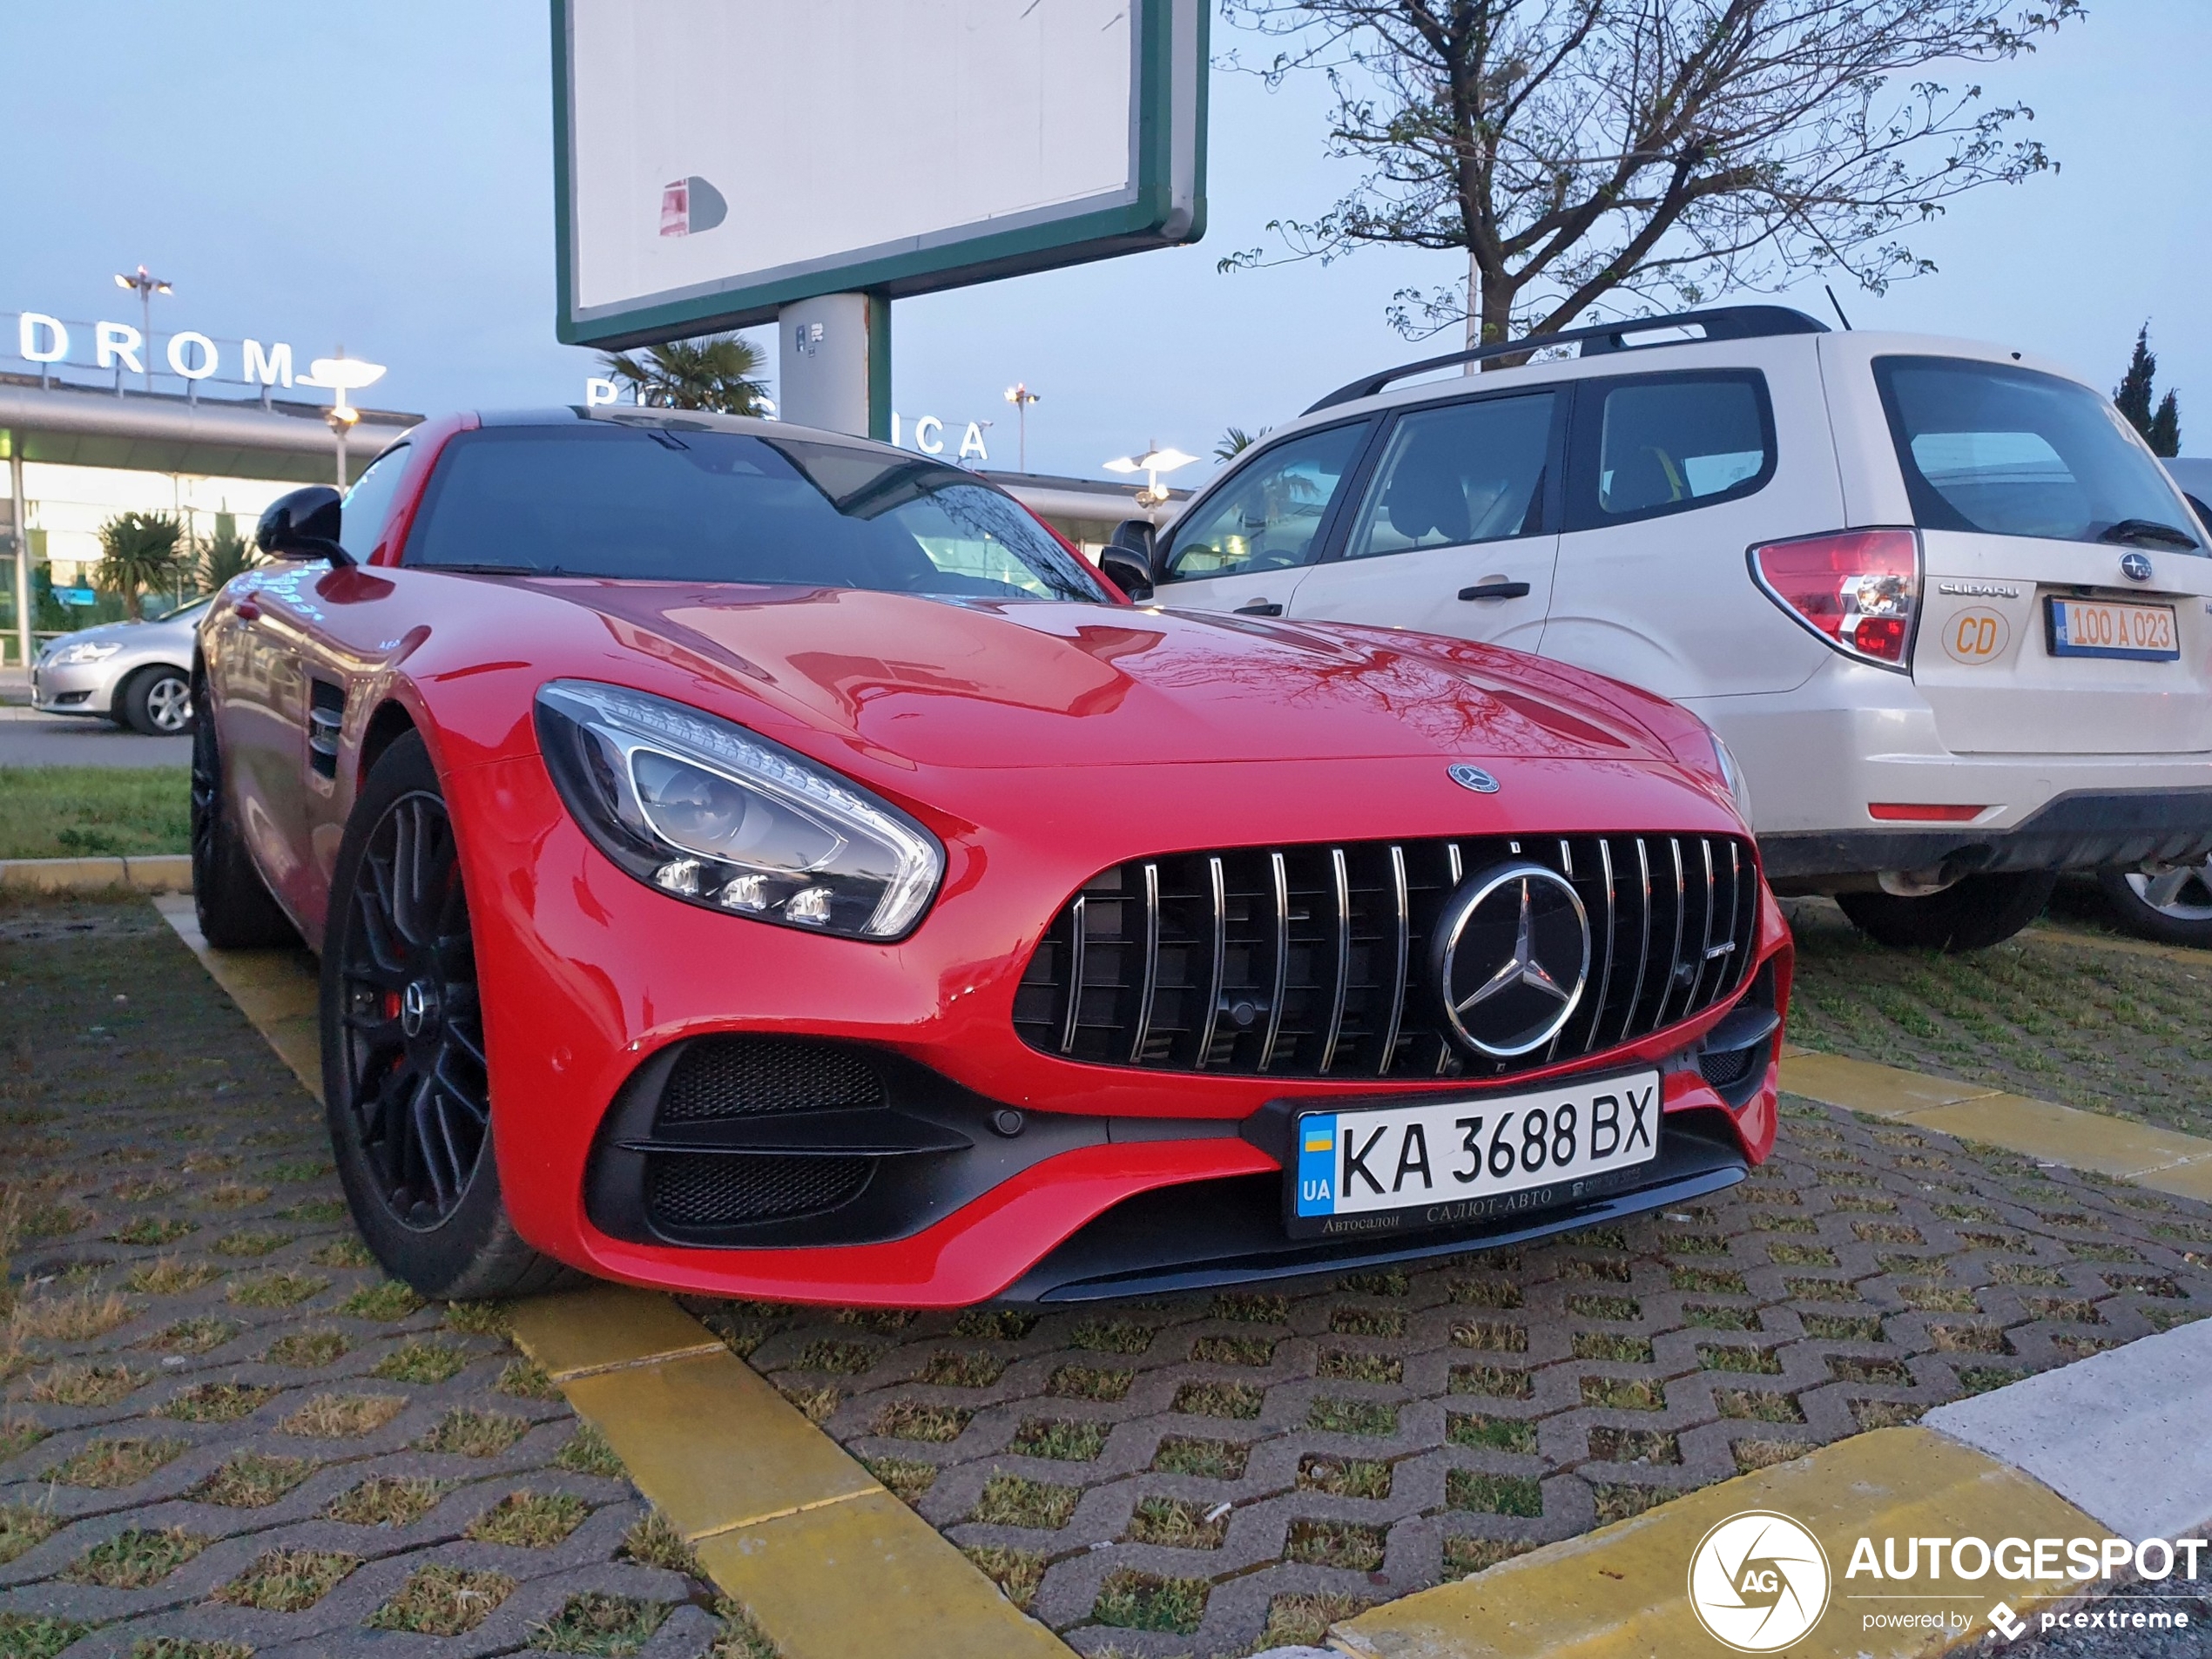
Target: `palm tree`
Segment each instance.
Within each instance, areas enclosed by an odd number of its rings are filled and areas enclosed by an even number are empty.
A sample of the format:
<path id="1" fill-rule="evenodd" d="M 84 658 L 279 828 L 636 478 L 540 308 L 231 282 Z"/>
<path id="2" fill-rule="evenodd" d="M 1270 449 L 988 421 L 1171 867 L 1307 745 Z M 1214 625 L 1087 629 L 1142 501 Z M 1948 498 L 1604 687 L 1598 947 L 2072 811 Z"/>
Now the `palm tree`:
<path id="1" fill-rule="evenodd" d="M 102 524 L 98 533 L 104 555 L 94 574 L 97 584 L 121 595 L 127 616 L 135 621 L 142 617 L 142 592 L 173 582 L 183 570 L 182 526 L 174 515 L 130 511 L 117 515 Z"/>
<path id="2" fill-rule="evenodd" d="M 1270 428 L 1263 428 L 1257 433 L 1249 433 L 1233 425 L 1227 428 L 1212 452 L 1217 463 L 1231 460 L 1265 435 Z"/>
<path id="3" fill-rule="evenodd" d="M 763 368 L 762 354 L 753 344 L 735 334 L 727 334 L 691 341 L 676 341 L 651 346 L 639 357 L 626 354 L 607 354 L 600 360 L 610 376 L 630 384 L 640 403 L 649 406 L 754 415 L 765 414 L 765 388 L 756 377 Z"/>
<path id="4" fill-rule="evenodd" d="M 220 590 L 230 579 L 261 563 L 258 552 L 246 538 L 233 532 L 214 536 L 199 556 L 196 577 L 203 591 L 212 592 Z"/>

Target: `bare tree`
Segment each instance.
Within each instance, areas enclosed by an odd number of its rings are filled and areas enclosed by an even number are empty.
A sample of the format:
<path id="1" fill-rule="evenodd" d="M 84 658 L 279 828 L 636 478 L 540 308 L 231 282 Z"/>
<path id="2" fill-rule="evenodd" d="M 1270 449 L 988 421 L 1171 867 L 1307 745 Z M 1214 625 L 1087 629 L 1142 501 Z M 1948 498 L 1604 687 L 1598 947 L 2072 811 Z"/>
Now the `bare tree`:
<path id="1" fill-rule="evenodd" d="M 2033 112 L 2022 105 L 1985 105 L 1979 84 L 1954 87 L 1928 78 L 2018 57 L 2081 10 L 2077 0 L 1224 0 L 1230 20 L 1258 36 L 1271 57 L 1245 64 L 1273 85 L 1301 70 L 1325 73 L 1333 94 L 1329 153 L 1366 164 L 1359 183 L 1318 219 L 1271 221 L 1283 251 L 1248 250 L 1220 261 L 1224 271 L 1386 245 L 1461 253 L 1466 281 L 1398 292 L 1391 320 L 1416 338 L 1465 322 L 1469 346 L 1563 327 L 1599 301 L 1695 305 L 1729 287 L 1771 287 L 1795 273 L 1837 268 L 1877 293 L 1896 279 L 1934 268 L 1899 238 L 1964 192 L 2055 168 L 2040 144 L 2012 132 Z"/>

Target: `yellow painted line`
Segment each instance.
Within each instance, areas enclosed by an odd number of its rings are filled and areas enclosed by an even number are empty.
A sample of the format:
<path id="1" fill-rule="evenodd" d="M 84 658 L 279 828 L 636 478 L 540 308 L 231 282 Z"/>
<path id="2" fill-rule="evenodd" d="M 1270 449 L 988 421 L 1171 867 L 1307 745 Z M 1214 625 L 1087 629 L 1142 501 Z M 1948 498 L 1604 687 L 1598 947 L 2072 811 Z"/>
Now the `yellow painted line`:
<path id="1" fill-rule="evenodd" d="M 2021 936 L 2024 940 L 2161 959 L 2188 967 L 2212 969 L 2212 951 L 2101 934 L 2081 933 L 2044 925 L 2028 928 Z"/>
<path id="2" fill-rule="evenodd" d="M 1971 1620 L 1959 1642 L 1987 1634 L 1987 1612 L 2000 1598 L 2022 1615 L 2080 1596 L 2083 1587 L 2067 1577 L 2040 1582 L 1920 1579 L 1910 1599 L 1861 1600 L 1892 1586 L 1845 1574 L 1858 1539 L 1933 1537 L 2104 1537 L 2105 1526 L 2011 1467 L 1924 1428 L 1879 1430 L 1838 1442 L 1790 1463 L 1705 1487 L 1633 1518 L 1365 1613 L 1331 1631 L 1337 1644 L 1361 1659 L 1703 1659 L 1723 1650 L 1699 1624 L 1688 1601 L 1688 1572 L 1697 1544 L 1715 1524 L 1747 1510 L 1777 1512 L 1810 1529 L 1828 1556 L 1832 1589 L 1826 1614 L 1805 1637 L 1788 1649 L 1793 1659 L 1867 1656 L 1872 1659 L 1941 1653 L 1953 1642 L 1933 1632 L 1868 1629 L 1866 1614 L 1953 1611 Z"/>
<path id="3" fill-rule="evenodd" d="M 1785 1055 L 1780 1069 L 1783 1089 L 1864 1114 L 1998 1147 L 2045 1162 L 2124 1179 L 2161 1191 L 2191 1198 L 2212 1199 L 2212 1140 L 1973 1084 L 1958 1082 L 1830 1054 Z"/>
<path id="4" fill-rule="evenodd" d="M 318 1013 L 319 976 L 314 957 L 302 948 L 225 952 L 210 948 L 199 928 L 191 894 L 165 893 L 153 898 L 155 907 L 314 1098 L 321 1100 L 321 1062 Z"/>

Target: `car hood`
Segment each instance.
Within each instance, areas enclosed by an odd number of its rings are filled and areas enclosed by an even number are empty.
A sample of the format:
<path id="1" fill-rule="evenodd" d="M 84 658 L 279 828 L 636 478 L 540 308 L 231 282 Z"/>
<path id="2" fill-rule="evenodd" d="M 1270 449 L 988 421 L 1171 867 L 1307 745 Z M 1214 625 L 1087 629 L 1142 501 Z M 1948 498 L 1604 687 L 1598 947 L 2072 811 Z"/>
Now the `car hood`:
<path id="1" fill-rule="evenodd" d="M 1523 655 L 1389 631 L 1086 604 L 954 601 L 867 591 L 538 580 L 527 584 L 590 608 L 628 650 L 704 672 L 830 738 L 927 767 L 982 768 L 1399 758 L 1674 760 L 1652 728 L 1636 717 L 1637 693 Z"/>

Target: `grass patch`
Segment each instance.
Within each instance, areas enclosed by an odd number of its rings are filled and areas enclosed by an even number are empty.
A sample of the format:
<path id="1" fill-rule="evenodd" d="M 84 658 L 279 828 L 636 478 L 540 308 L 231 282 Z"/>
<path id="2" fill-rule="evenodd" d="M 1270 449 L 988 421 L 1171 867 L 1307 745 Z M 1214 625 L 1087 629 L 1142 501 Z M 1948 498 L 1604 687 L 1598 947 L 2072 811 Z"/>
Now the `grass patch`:
<path id="1" fill-rule="evenodd" d="M 1379 1526 L 1340 1521 L 1317 1519 L 1294 1519 L 1289 1526 L 1285 1545 L 1285 1557 L 1297 1563 L 1370 1572 L 1379 1568 L 1385 1557 L 1386 1529 Z"/>
<path id="2" fill-rule="evenodd" d="M 236 1383 L 205 1383 L 188 1387 L 158 1407 L 158 1414 L 175 1420 L 219 1423 L 236 1421 L 250 1414 L 276 1393 L 274 1388 Z"/>
<path id="3" fill-rule="evenodd" d="M 1849 1384 L 1909 1386 L 1912 1385 L 1913 1379 L 1908 1367 L 1902 1361 L 1829 1356 L 1825 1364 L 1835 1380 Z"/>
<path id="4" fill-rule="evenodd" d="M 445 1305 L 443 1318 L 448 1327 L 461 1334 L 481 1336 L 506 1336 L 509 1329 L 510 1309 L 507 1303 L 496 1301 L 454 1302 Z"/>
<path id="5" fill-rule="evenodd" d="M 1572 1354 L 1577 1359 L 1614 1363 L 1651 1364 L 1655 1359 L 1653 1346 L 1649 1339 L 1623 1333 L 1584 1332 L 1574 1333 L 1571 1345 Z"/>
<path id="6" fill-rule="evenodd" d="M 1314 1430 L 1370 1437 L 1386 1437 L 1398 1433 L 1398 1406 L 1386 1402 L 1319 1396 L 1310 1403 L 1307 1426 Z"/>
<path id="7" fill-rule="evenodd" d="M 13 1412 L 0 1413 L 0 1461 L 11 1458 L 35 1445 L 46 1437 L 47 1431 L 29 1416 Z"/>
<path id="8" fill-rule="evenodd" d="M 1669 1266 L 1670 1287 L 1676 1291 L 1693 1293 L 1749 1295 L 1749 1285 L 1740 1271 L 1696 1267 Z"/>
<path id="9" fill-rule="evenodd" d="M 1077 1325 L 1069 1339 L 1073 1346 L 1088 1351 L 1138 1355 L 1148 1350 L 1157 1331 L 1151 1324 L 1133 1320 L 1088 1320 Z"/>
<path id="10" fill-rule="evenodd" d="M 0 1566 L 12 1561 L 42 1542 L 57 1530 L 62 1523 L 45 1508 L 23 1504 L 0 1505 Z"/>
<path id="11" fill-rule="evenodd" d="M 1048 1382 L 1045 1393 L 1049 1396 L 1116 1403 L 1125 1398 L 1135 1379 L 1132 1371 L 1066 1366 L 1054 1371 Z"/>
<path id="12" fill-rule="evenodd" d="M 352 1237 L 333 1240 L 312 1252 L 310 1259 L 320 1265 L 341 1269 L 365 1269 L 376 1265 L 374 1256 L 361 1241 Z"/>
<path id="13" fill-rule="evenodd" d="M 111 1242 L 139 1247 L 158 1247 L 173 1243 L 197 1231 L 197 1224 L 175 1217 L 138 1217 L 109 1237 Z"/>
<path id="14" fill-rule="evenodd" d="M 708 1576 L 691 1546 L 658 1509 L 650 1509 L 628 1528 L 617 1556 L 704 1581 Z"/>
<path id="15" fill-rule="evenodd" d="M 865 1457 L 859 1460 L 887 1491 L 911 1507 L 916 1504 L 933 1485 L 940 1470 L 935 1465 L 914 1460 Z"/>
<path id="16" fill-rule="evenodd" d="M 917 1379 L 923 1384 L 966 1388 L 984 1388 L 994 1385 L 1004 1372 L 1008 1360 L 998 1355 L 983 1351 L 940 1350 L 933 1353 Z"/>
<path id="17" fill-rule="evenodd" d="M 1016 1608 L 1027 1612 L 1041 1584 L 1048 1561 L 1042 1554 L 1001 1546 L 967 1546 L 961 1551 L 968 1559 L 995 1583 Z"/>
<path id="18" fill-rule="evenodd" d="M 986 1484 L 968 1519 L 977 1523 L 1001 1525 L 1034 1529 L 1056 1529 L 1066 1527 L 1081 1497 L 1079 1488 L 1041 1482 L 1014 1475 L 995 1474 Z"/>
<path id="19" fill-rule="evenodd" d="M 1523 1294 L 1519 1285 L 1508 1280 L 1496 1279 L 1462 1279 L 1452 1282 L 1447 1290 L 1448 1298 L 1454 1304 L 1505 1311 L 1521 1309 L 1524 1305 Z"/>
<path id="20" fill-rule="evenodd" d="M 34 1297 L 17 1303 L 10 1316 L 8 1336 L 15 1340 L 84 1341 L 108 1333 L 132 1318 L 136 1309 L 120 1294 L 88 1288 L 66 1295 Z"/>
<path id="21" fill-rule="evenodd" d="M 357 1290 L 336 1308 L 338 1313 L 376 1321 L 389 1322 L 405 1318 L 424 1306 L 423 1299 L 404 1283 L 397 1280 L 388 1280 Z"/>
<path id="22" fill-rule="evenodd" d="M 1454 1468 L 1447 1470 L 1446 1494 L 1447 1506 L 1453 1509 L 1534 1518 L 1541 1517 L 1543 1507 L 1540 1481 L 1534 1478 L 1498 1474 L 1484 1471 Z"/>
<path id="23" fill-rule="evenodd" d="M 226 1271 L 213 1263 L 166 1256 L 135 1264 L 125 1281 L 128 1289 L 139 1293 L 165 1296 L 189 1293 L 205 1287 Z"/>
<path id="24" fill-rule="evenodd" d="M 1524 1326 L 1517 1323 L 1499 1321 L 1473 1321 L 1453 1325 L 1450 1335 L 1451 1342 L 1456 1346 L 1488 1352 L 1524 1352 L 1528 1348 L 1528 1333 Z"/>
<path id="25" fill-rule="evenodd" d="M 258 1258 L 273 1253 L 291 1241 L 291 1235 L 247 1230 L 227 1234 L 214 1240 L 209 1247 L 218 1254 L 241 1258 Z"/>
<path id="26" fill-rule="evenodd" d="M 670 1609 L 668 1605 L 595 1591 L 570 1595 L 554 1619 L 532 1628 L 528 1646 L 539 1650 L 593 1656 L 597 1659 L 627 1659 L 640 1649 L 664 1622 Z"/>
<path id="27" fill-rule="evenodd" d="M 1635 1298 L 1615 1295 L 1578 1294 L 1570 1296 L 1566 1299 L 1569 1312 L 1581 1318 L 1616 1321 L 1635 1320 L 1642 1318 L 1641 1305 Z"/>
<path id="28" fill-rule="evenodd" d="M 1696 1348 L 1700 1369 L 1737 1373 L 1779 1375 L 1784 1368 L 1777 1354 L 1748 1345 L 1700 1345 Z"/>
<path id="29" fill-rule="evenodd" d="M 1225 1335 L 1204 1335 L 1194 1339 L 1190 1357 L 1193 1362 L 1263 1368 L 1272 1362 L 1277 1340 L 1268 1338 Z"/>
<path id="30" fill-rule="evenodd" d="M 265 1357 L 269 1362 L 295 1369 L 320 1368 L 330 1365 L 347 1352 L 349 1345 L 344 1334 L 334 1330 L 320 1329 L 288 1334 L 272 1344 Z"/>
<path id="31" fill-rule="evenodd" d="M 1334 1334 L 1398 1339 L 1403 1338 L 1407 1328 L 1405 1311 L 1350 1305 L 1333 1308 L 1330 1317 L 1330 1329 Z"/>
<path id="32" fill-rule="evenodd" d="M 1521 1368 L 1490 1365 L 1453 1366 L 1449 1372 L 1448 1388 L 1451 1393 L 1484 1395 L 1495 1398 L 1526 1399 L 1534 1398 L 1534 1386 L 1533 1373 Z"/>
<path id="33" fill-rule="evenodd" d="M 1716 1386 L 1713 1394 L 1717 1412 L 1724 1418 L 1778 1423 L 1804 1423 L 1806 1420 L 1802 1409 L 1791 1395 L 1769 1391 Z"/>
<path id="34" fill-rule="evenodd" d="M 876 1345 L 845 1339 L 823 1339 L 811 1343 L 801 1353 L 792 1368 L 802 1371 L 842 1375 L 859 1375 L 870 1369 L 880 1350 Z"/>
<path id="35" fill-rule="evenodd" d="M 306 1480 L 314 1467 L 311 1460 L 299 1458 L 266 1456 L 251 1452 L 236 1454 L 196 1486 L 188 1495 L 198 1501 L 233 1508 L 263 1507 L 273 1503 Z"/>
<path id="36" fill-rule="evenodd" d="M 1595 1485 L 1594 1493 L 1596 1521 L 1601 1526 L 1631 1517 L 1680 1494 L 1675 1488 L 1637 1484 L 1601 1482 Z"/>
<path id="37" fill-rule="evenodd" d="M 1875 1343 L 1884 1341 L 1884 1330 L 1879 1318 L 1811 1314 L 1801 1316 L 1807 1334 L 1818 1339 Z"/>
<path id="38" fill-rule="evenodd" d="M 302 1303 L 328 1289 L 330 1281 L 324 1276 L 292 1271 L 278 1271 L 235 1279 L 226 1288 L 229 1299 L 241 1305 L 260 1308 L 288 1307 Z"/>
<path id="39" fill-rule="evenodd" d="M 1156 1472 L 1227 1480 L 1240 1480 L 1244 1475 L 1250 1448 L 1242 1443 L 1194 1437 L 1170 1435 L 1161 1439 L 1150 1467 Z"/>
<path id="40" fill-rule="evenodd" d="M 871 1424 L 871 1433 L 880 1437 L 941 1444 L 956 1440 L 964 1431 L 973 1414 L 968 1409 L 909 1400 L 893 1400 L 880 1410 Z"/>
<path id="41" fill-rule="evenodd" d="M 1806 1455 L 1817 1449 L 1812 1444 L 1797 1440 L 1753 1438 L 1735 1441 L 1730 1450 L 1739 1473 L 1749 1474 Z"/>
<path id="42" fill-rule="evenodd" d="M 969 1309 L 961 1314 L 954 1328 L 954 1335 L 972 1339 L 1016 1341 L 1027 1337 L 1038 1322 L 1039 1316 L 1015 1310 L 997 1309 Z"/>
<path id="43" fill-rule="evenodd" d="M 1389 1496 L 1393 1477 L 1392 1465 L 1382 1460 L 1345 1459 L 1310 1454 L 1301 1460 L 1296 1482 L 1301 1489 L 1321 1491 L 1337 1496 L 1378 1500 Z"/>
<path id="44" fill-rule="evenodd" d="M 1580 1383 L 1581 1398 L 1584 1406 L 1620 1410 L 1655 1411 L 1665 1409 L 1663 1385 L 1651 1380 L 1584 1377 Z"/>
<path id="45" fill-rule="evenodd" d="M 1229 1322 L 1287 1324 L 1289 1316 L 1287 1298 L 1279 1294 L 1251 1292 L 1220 1292 L 1213 1298 L 1210 1309 L 1211 1318 Z"/>
<path id="46" fill-rule="evenodd" d="M 567 1494 L 543 1494 L 523 1490 L 512 1492 L 474 1521 L 463 1535 L 476 1541 L 536 1548 L 550 1548 L 567 1537 L 589 1517 L 589 1507 L 581 1499 Z"/>
<path id="47" fill-rule="evenodd" d="M 1213 1521 L 1207 1517 L 1218 1506 L 1153 1494 L 1138 1499 L 1123 1537 L 1126 1541 L 1180 1548 L 1216 1549 L 1224 1541 L 1229 1516 L 1224 1513 Z"/>
<path id="48" fill-rule="evenodd" d="M 810 1421 L 818 1426 L 828 1421 L 842 1404 L 844 1395 L 834 1385 L 812 1387 L 787 1384 L 779 1386 L 779 1392 Z"/>
<path id="49" fill-rule="evenodd" d="M 243 1574 L 215 1590 L 213 1599 L 232 1605 L 277 1612 L 299 1612 L 313 1606 L 361 1564 L 361 1558 L 352 1554 L 301 1549 L 277 1549 L 265 1553 Z"/>
<path id="50" fill-rule="evenodd" d="M 1491 1449 L 1517 1454 L 1534 1454 L 1539 1449 L 1539 1426 L 1531 1420 L 1492 1417 L 1480 1413 L 1448 1413 L 1447 1439 L 1453 1444 Z"/>
<path id="51" fill-rule="evenodd" d="M 1173 1409 L 1178 1413 L 1236 1420 L 1258 1419 L 1264 1403 L 1264 1391 L 1251 1384 L 1231 1382 L 1204 1381 L 1185 1383 L 1178 1388 L 1173 1400 Z"/>
<path id="52" fill-rule="evenodd" d="M 1678 1437 L 1671 1432 L 1599 1426 L 1589 1429 L 1588 1438 L 1591 1455 L 1600 1460 L 1626 1463 L 1681 1464 L 1682 1457 Z"/>
<path id="53" fill-rule="evenodd" d="M 415 1340 L 405 1345 L 382 1359 L 369 1374 L 381 1379 L 418 1385 L 436 1385 L 455 1377 L 469 1364 L 469 1352 L 456 1345 L 433 1340 Z"/>
<path id="54" fill-rule="evenodd" d="M 1326 1379 L 1343 1379 L 1372 1384 L 1398 1385 L 1403 1381 L 1404 1360 L 1397 1357 L 1356 1350 L 1329 1349 L 1318 1355 L 1315 1376 Z"/>
<path id="55" fill-rule="evenodd" d="M 189 851 L 189 786 L 185 767 L 39 766 L 0 768 L 0 859 L 35 859 L 185 853 Z"/>
<path id="56" fill-rule="evenodd" d="M 215 1208 L 241 1209 L 263 1202 L 270 1197 L 272 1189 L 261 1184 L 232 1181 L 218 1184 L 200 1195 L 199 1203 Z"/>
<path id="57" fill-rule="evenodd" d="M 560 1391 L 540 1366 L 528 1359 L 518 1359 L 510 1361 L 504 1366 L 494 1385 L 496 1391 L 510 1398 L 536 1400 L 552 1400 L 561 1398 Z"/>
<path id="58" fill-rule="evenodd" d="M 126 1365 L 85 1365 L 62 1362 L 30 1382 L 29 1393 L 33 1400 L 82 1407 L 99 1407 L 111 1405 L 126 1397 L 146 1381 L 148 1374 L 133 1370 Z"/>
<path id="59" fill-rule="evenodd" d="M 129 1528 L 93 1547 L 65 1568 L 61 1576 L 68 1581 L 120 1589 L 140 1589 L 158 1583 L 172 1571 L 200 1553 L 210 1541 L 179 1526 L 161 1529 Z"/>
<path id="60" fill-rule="evenodd" d="M 571 1473 L 602 1478 L 619 1478 L 626 1474 L 625 1467 L 597 1427 L 588 1423 L 580 1426 L 554 1457 L 555 1466 Z"/>
<path id="61" fill-rule="evenodd" d="M 1092 1609 L 1092 1617 L 1100 1623 L 1118 1628 L 1188 1635 L 1197 1631 L 1204 1615 L 1209 1588 L 1203 1579 L 1165 1576 L 1121 1568 L 1108 1575 L 1102 1583 Z"/>
<path id="62" fill-rule="evenodd" d="M 388 1424 L 405 1408 L 406 1399 L 397 1396 L 323 1394 L 314 1397 L 282 1420 L 279 1427 L 287 1433 L 307 1438 L 339 1439 L 364 1437 Z"/>
<path id="63" fill-rule="evenodd" d="M 1755 1310 L 1719 1305 L 1686 1304 L 1682 1307 L 1684 1323 L 1691 1327 L 1718 1330 L 1757 1332 L 1764 1329 L 1759 1313 Z"/>
<path id="64" fill-rule="evenodd" d="M 1918 1422 L 1925 1410 L 1925 1406 L 1905 1402 L 1878 1400 L 1854 1400 L 1850 1403 L 1854 1421 L 1861 1433 L 1881 1428 L 1909 1426 Z"/>
<path id="65" fill-rule="evenodd" d="M 421 1449 L 476 1458 L 492 1457 L 506 1452 L 529 1431 L 529 1421 L 505 1413 L 457 1406 L 448 1412 L 420 1443 Z"/>
<path id="66" fill-rule="evenodd" d="M 414 1571 L 396 1594 L 377 1608 L 365 1622 L 371 1629 L 413 1632 L 435 1636 L 458 1635 L 475 1629 L 513 1593 L 516 1581 L 504 1574 L 489 1571 L 472 1571 L 435 1562 Z"/>
<path id="67" fill-rule="evenodd" d="M 435 1507 L 443 1493 L 444 1482 L 424 1477 L 377 1476 L 354 1487 L 330 1504 L 325 1513 L 331 1519 L 352 1524 L 400 1528 L 415 1524 Z"/>
<path id="68" fill-rule="evenodd" d="M 1519 1555 L 1528 1553 L 1538 1546 L 1532 1541 L 1508 1539 L 1491 1539 L 1454 1534 L 1443 1540 L 1442 1558 L 1447 1569 L 1467 1575 L 1481 1572 Z"/>
<path id="69" fill-rule="evenodd" d="M 1319 1647 L 1332 1625 L 1353 1617 L 1373 1603 L 1365 1598 L 1334 1593 L 1287 1593 L 1273 1596 L 1268 1603 L 1267 1622 L 1254 1651 L 1280 1647 Z"/>
<path id="70" fill-rule="evenodd" d="M 1103 1450 L 1109 1425 L 1091 1420 L 1032 1418 L 1024 1420 L 1014 1437 L 1009 1450 L 1015 1454 L 1067 1461 L 1095 1460 Z"/>
<path id="71" fill-rule="evenodd" d="M 53 1617 L 0 1612 L 0 1655 L 8 1659 L 51 1659 L 76 1642 L 90 1627 Z"/>
<path id="72" fill-rule="evenodd" d="M 99 1489 L 118 1489 L 132 1486 L 146 1479 L 188 1449 L 187 1441 L 165 1438 L 98 1439 L 91 1440 L 73 1455 L 47 1472 L 47 1478 L 64 1485 Z"/>

